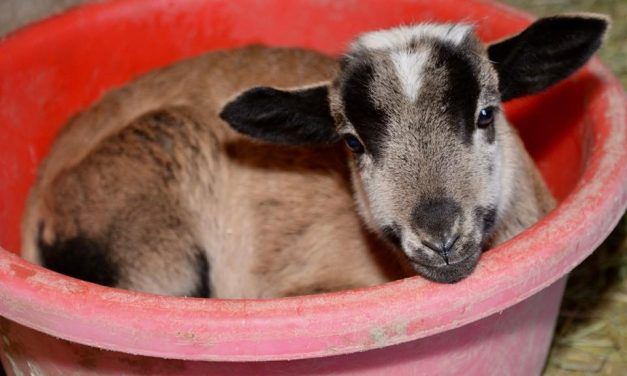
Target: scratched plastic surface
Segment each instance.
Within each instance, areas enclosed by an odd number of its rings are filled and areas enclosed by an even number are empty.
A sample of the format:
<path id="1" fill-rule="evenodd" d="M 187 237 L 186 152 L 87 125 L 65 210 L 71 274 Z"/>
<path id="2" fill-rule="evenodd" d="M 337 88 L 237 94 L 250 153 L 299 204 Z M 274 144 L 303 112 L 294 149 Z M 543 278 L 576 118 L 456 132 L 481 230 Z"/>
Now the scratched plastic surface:
<path id="1" fill-rule="evenodd" d="M 367 0 L 363 1 L 199 0 L 178 1 L 119 0 L 86 6 L 26 28 L 0 42 L 0 306 L 3 362 L 10 373 L 41 371 L 48 374 L 95 373 L 161 373 L 194 374 L 231 369 L 233 373 L 252 374 L 294 373 L 449 374 L 534 374 L 540 371 L 549 345 L 565 276 L 605 238 L 627 206 L 627 148 L 624 93 L 618 81 L 596 60 L 567 81 L 542 94 L 507 104 L 506 110 L 561 204 L 555 211 L 531 229 L 484 255 L 474 275 L 455 285 L 432 284 L 416 277 L 371 288 L 324 295 L 271 300 L 215 300 L 162 297 L 100 287 L 56 274 L 19 259 L 19 221 L 27 192 L 34 179 L 36 168 L 63 122 L 107 91 L 144 72 L 206 51 L 255 43 L 308 47 L 331 54 L 341 53 L 349 40 L 360 31 L 423 20 L 463 20 L 476 22 L 479 35 L 488 42 L 521 30 L 531 20 L 527 15 L 488 1 Z M 165 362 L 157 358 L 178 359 Z"/>

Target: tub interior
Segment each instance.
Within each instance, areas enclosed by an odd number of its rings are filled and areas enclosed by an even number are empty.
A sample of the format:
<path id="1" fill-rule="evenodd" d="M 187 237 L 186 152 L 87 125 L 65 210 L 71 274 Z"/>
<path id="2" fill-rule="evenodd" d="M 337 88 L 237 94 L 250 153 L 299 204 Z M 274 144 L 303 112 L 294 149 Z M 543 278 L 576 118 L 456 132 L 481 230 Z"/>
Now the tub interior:
<path id="1" fill-rule="evenodd" d="M 400 2 L 394 7 L 386 6 L 384 0 L 365 3 L 308 1 L 286 2 L 280 0 L 235 2 L 227 1 L 205 1 L 167 2 L 168 12 L 154 1 L 119 1 L 112 4 L 95 4 L 74 10 L 71 15 L 61 15 L 9 36 L 0 43 L 0 238 L 0 247 L 19 255 L 21 215 L 29 187 L 33 183 L 38 165 L 46 153 L 59 129 L 71 116 L 99 98 L 103 93 L 145 72 L 203 52 L 258 43 L 277 46 L 300 46 L 335 55 L 342 52 L 350 39 L 362 31 L 425 20 L 438 21 L 476 21 L 478 34 L 485 41 L 495 40 L 523 28 L 529 21 L 514 12 L 505 13 L 488 3 L 476 2 L 426 1 Z M 556 197 L 562 201 L 577 184 L 593 141 L 591 123 L 585 114 L 586 106 L 599 84 L 598 79 L 584 69 L 568 80 L 542 94 L 507 103 L 506 112 L 511 122 L 516 126 Z"/>

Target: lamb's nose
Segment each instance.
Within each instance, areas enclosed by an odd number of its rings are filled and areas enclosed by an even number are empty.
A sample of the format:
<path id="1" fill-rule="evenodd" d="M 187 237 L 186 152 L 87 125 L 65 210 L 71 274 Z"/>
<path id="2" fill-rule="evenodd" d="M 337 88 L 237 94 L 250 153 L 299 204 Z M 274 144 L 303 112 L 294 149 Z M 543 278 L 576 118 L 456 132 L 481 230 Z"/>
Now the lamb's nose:
<path id="1" fill-rule="evenodd" d="M 443 258 L 447 265 L 449 264 L 448 254 L 451 249 L 459 237 L 459 235 L 452 235 L 443 237 L 434 243 L 434 242 L 427 241 L 423 240 L 422 243 L 427 247 L 439 254 Z"/>
<path id="2" fill-rule="evenodd" d="M 421 200 L 413 210 L 412 217 L 412 226 L 421 232 L 425 232 L 429 234 L 437 241 L 440 234 L 448 234 L 452 232 L 454 224 L 461 214 L 461 207 L 459 203 L 452 199 L 446 198 L 437 198 L 435 199 L 427 199 Z M 446 241 L 447 239 L 441 239 Z"/>

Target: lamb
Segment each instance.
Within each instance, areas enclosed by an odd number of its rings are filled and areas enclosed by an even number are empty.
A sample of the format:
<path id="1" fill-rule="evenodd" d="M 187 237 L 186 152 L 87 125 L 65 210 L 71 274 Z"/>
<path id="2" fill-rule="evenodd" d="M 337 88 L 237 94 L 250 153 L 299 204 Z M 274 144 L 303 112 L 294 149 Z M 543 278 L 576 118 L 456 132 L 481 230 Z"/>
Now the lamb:
<path id="1" fill-rule="evenodd" d="M 501 102 L 542 91 L 580 68 L 599 47 L 609 21 L 597 15 L 570 15 L 539 19 L 520 34 L 485 47 L 477 38 L 471 25 L 428 23 L 369 32 L 358 37 L 339 61 L 308 50 L 255 46 L 209 53 L 148 74 L 106 95 L 95 105 L 74 117 L 59 134 L 29 195 L 22 226 L 22 257 L 53 270 L 94 283 L 158 294 L 223 298 L 267 298 L 335 291 L 379 284 L 416 273 L 436 282 L 453 283 L 471 275 L 483 251 L 521 232 L 553 209 L 555 202 L 517 134 L 504 117 Z"/>

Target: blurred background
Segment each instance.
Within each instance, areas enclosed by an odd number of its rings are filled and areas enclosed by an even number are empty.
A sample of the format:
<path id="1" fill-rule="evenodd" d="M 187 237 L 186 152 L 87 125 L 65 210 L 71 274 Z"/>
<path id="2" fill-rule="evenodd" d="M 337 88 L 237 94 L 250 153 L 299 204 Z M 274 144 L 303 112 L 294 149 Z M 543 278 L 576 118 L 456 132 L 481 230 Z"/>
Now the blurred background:
<path id="1" fill-rule="evenodd" d="M 627 216 L 623 216 L 617 227 L 596 252 L 572 272 L 562 306 L 554 340 L 544 374 L 548 376 L 565 375 L 627 375 Z M 610 15 L 613 22 L 609 35 L 599 53 L 601 60 L 612 69 L 625 87 L 627 81 L 627 0 L 503 0 L 507 4 L 525 10 L 538 16 L 543 16 L 567 12 L 596 12 Z M 0 0 L 0 36 L 38 19 L 64 10 L 76 4 L 97 0 Z"/>

